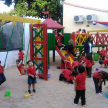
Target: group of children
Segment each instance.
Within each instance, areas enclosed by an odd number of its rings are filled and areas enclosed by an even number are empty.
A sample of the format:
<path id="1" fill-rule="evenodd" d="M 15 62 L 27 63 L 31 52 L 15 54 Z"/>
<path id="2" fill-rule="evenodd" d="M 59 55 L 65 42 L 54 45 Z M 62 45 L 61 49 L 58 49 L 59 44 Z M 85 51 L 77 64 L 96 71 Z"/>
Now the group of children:
<path id="1" fill-rule="evenodd" d="M 85 94 L 86 86 L 85 88 L 86 75 L 86 71 L 87 73 L 87 77 L 90 78 L 91 78 L 91 73 L 92 75 L 91 69 L 92 71 L 92 65 L 94 65 L 94 61 L 92 58 L 92 64 L 91 61 L 91 55 L 89 54 L 82 54 L 82 56 L 78 56 L 78 58 L 74 58 L 74 61 L 71 65 L 70 60 L 68 57 L 70 56 L 67 54 L 65 54 L 65 59 L 67 60 L 62 61 L 62 62 L 59 68 L 62 69 L 64 69 L 61 73 L 59 77 L 59 80 L 62 81 L 68 82 L 69 84 L 73 84 L 73 83 L 75 84 L 75 88 L 76 94 L 73 104 L 76 105 L 77 105 L 80 97 L 81 97 L 81 104 L 84 106 L 86 106 Z M 93 79 L 95 87 L 96 94 L 100 95 L 101 97 L 102 95 L 102 83 L 104 82 L 105 85 L 105 81 L 108 80 L 108 73 L 104 71 L 100 70 L 93 73 Z M 106 61 L 108 61 L 105 56 L 105 51 L 103 47 L 99 54 L 103 61 L 102 63 L 106 66 L 108 62 Z M 67 64 L 68 62 L 68 66 Z"/>
<path id="2" fill-rule="evenodd" d="M 35 87 L 35 83 L 37 82 L 36 79 L 36 67 L 34 66 L 32 61 L 30 59 L 27 63 L 27 65 L 24 65 L 23 63 L 24 55 L 23 51 L 22 53 L 20 49 L 18 55 L 18 60 L 16 60 L 17 67 L 21 75 L 28 75 L 28 92 L 31 93 L 31 84 L 33 88 L 33 92 L 35 93 L 36 92 Z M 1 60 L 0 63 L 0 87 L 1 85 L 1 84 L 5 82 L 6 80 L 6 78 L 4 74 L 4 70 L 5 64 L 3 67 L 1 64 Z"/>

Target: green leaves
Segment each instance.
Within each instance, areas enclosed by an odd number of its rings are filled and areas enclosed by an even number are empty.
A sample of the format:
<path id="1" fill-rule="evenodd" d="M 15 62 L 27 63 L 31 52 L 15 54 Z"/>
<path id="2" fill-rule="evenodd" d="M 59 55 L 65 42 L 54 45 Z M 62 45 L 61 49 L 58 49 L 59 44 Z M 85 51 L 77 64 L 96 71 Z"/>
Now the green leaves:
<path id="1" fill-rule="evenodd" d="M 15 15 L 19 16 L 22 15 L 29 16 L 33 16 L 43 18 L 47 18 L 48 16 L 43 14 L 42 12 L 45 11 L 47 11 L 48 9 L 49 13 L 49 17 L 53 19 L 54 21 L 55 19 L 58 23 L 62 24 L 63 16 L 63 5 L 59 3 L 61 2 L 59 1 L 65 1 L 63 0 L 14 0 L 15 5 L 15 9 L 13 11 L 12 9 L 10 13 L 9 11 L 9 15 Z M 8 3 L 7 0 L 5 0 L 6 2 L 5 4 L 9 5 L 10 2 L 11 4 L 11 0 L 8 0 Z"/>

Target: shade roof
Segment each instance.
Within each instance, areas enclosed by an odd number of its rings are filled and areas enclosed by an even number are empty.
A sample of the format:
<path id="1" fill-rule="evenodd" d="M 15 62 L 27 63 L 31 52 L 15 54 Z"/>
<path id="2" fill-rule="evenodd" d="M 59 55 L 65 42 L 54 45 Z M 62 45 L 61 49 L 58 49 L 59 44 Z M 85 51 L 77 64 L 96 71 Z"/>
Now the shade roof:
<path id="1" fill-rule="evenodd" d="M 47 28 L 50 29 L 60 29 L 64 28 L 64 27 L 50 18 L 47 18 L 46 20 L 41 23 L 44 24 L 44 23 L 47 24 Z"/>

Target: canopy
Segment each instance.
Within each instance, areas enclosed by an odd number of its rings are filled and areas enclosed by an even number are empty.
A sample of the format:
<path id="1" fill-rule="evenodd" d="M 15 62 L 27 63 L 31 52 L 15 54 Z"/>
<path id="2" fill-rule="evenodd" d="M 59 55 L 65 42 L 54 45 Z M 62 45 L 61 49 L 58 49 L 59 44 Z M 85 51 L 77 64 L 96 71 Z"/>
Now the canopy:
<path id="1" fill-rule="evenodd" d="M 108 27 L 108 22 L 99 22 L 95 21 L 94 20 L 93 25 L 96 25 L 96 23 L 101 24 Z"/>
<path id="2" fill-rule="evenodd" d="M 47 24 L 47 28 L 50 29 L 60 29 L 64 28 L 64 27 L 50 18 L 47 18 L 46 20 L 42 22 L 42 24 L 46 23 Z"/>

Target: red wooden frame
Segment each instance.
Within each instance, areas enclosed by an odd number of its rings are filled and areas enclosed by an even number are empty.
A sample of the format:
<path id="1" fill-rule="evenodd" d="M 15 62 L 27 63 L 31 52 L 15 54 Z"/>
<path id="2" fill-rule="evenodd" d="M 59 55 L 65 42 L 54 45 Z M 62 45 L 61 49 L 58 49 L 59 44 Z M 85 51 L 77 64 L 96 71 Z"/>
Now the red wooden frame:
<path id="1" fill-rule="evenodd" d="M 31 30 L 32 30 L 30 42 L 30 60 L 33 60 L 31 61 L 35 60 L 39 60 L 43 61 L 43 74 L 41 75 L 42 74 L 38 74 L 39 77 L 43 77 L 44 80 L 48 80 L 48 76 L 47 78 L 48 74 L 48 65 L 47 67 L 48 63 L 48 55 L 47 42 L 47 25 L 45 24 L 35 24 L 31 25 L 31 23 L 29 27 L 31 32 Z M 43 41 L 34 41 L 33 38 L 33 32 L 32 27 L 39 27 L 43 28 Z M 33 57 L 34 51 L 34 49 L 33 44 L 37 44 L 35 43 L 42 44 L 43 44 L 43 58 Z"/>

